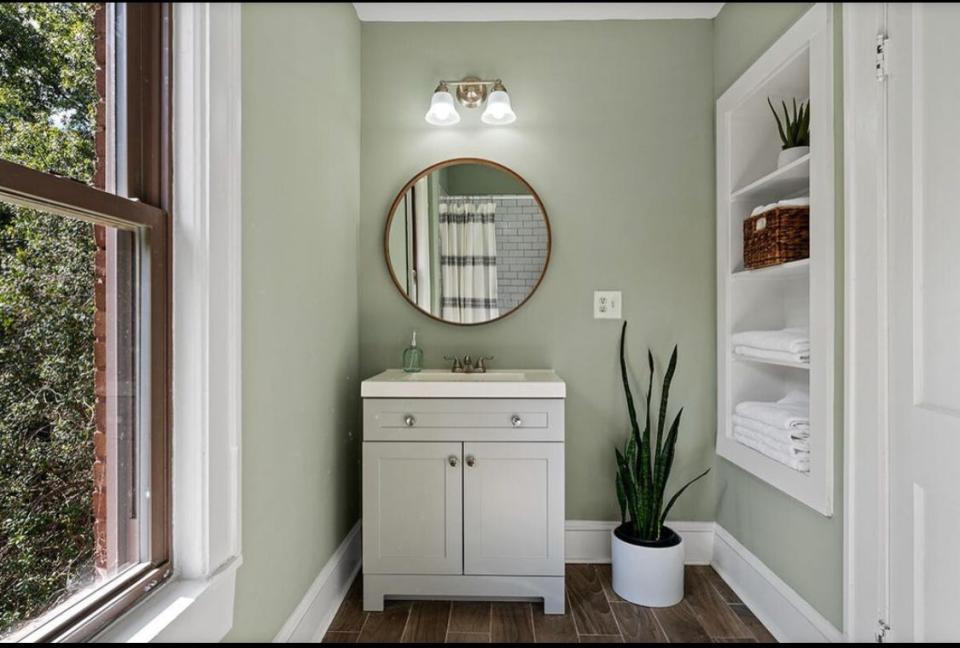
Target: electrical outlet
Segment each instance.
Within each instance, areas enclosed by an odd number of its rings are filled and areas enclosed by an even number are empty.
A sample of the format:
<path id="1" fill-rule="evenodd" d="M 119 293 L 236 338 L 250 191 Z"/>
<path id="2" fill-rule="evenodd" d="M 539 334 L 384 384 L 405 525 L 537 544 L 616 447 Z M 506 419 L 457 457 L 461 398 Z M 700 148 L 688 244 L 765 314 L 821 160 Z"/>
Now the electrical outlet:
<path id="1" fill-rule="evenodd" d="M 594 291 L 594 319 L 615 319 L 617 320 L 622 318 L 622 306 L 621 291 Z"/>

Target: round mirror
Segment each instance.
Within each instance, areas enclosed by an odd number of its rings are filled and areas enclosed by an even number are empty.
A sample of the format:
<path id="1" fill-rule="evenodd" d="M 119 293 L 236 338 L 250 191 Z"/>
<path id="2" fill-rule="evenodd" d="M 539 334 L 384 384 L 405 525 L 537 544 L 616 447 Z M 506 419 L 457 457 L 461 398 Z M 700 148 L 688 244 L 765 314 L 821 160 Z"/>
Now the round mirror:
<path id="1" fill-rule="evenodd" d="M 480 324 L 504 317 L 522 305 L 535 291 L 542 279 L 550 258 L 551 234 L 548 218 L 538 195 L 524 179 L 510 169 L 494 162 L 472 158 L 450 160 L 429 167 L 406 184 L 394 200 L 387 218 L 384 246 L 387 265 L 397 287 L 408 301 L 429 316 L 445 322 L 464 325 Z"/>

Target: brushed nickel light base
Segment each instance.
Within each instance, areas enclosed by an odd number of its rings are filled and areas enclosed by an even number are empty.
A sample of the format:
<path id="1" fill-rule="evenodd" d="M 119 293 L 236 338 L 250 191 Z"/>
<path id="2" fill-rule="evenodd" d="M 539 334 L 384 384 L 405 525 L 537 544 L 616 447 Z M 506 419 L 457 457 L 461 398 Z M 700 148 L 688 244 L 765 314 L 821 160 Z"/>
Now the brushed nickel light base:
<path id="1" fill-rule="evenodd" d="M 457 85 L 456 96 L 460 104 L 467 108 L 477 108 L 486 100 L 488 92 L 487 87 L 491 82 L 487 81 L 483 81 L 477 77 L 468 76 L 462 79 Z"/>

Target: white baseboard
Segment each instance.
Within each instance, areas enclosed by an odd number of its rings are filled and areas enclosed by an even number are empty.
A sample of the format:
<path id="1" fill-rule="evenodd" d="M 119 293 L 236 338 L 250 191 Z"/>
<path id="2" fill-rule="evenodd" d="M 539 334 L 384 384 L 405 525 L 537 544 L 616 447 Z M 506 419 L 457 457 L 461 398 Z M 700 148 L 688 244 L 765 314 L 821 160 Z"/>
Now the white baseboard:
<path id="1" fill-rule="evenodd" d="M 275 637 L 273 642 L 286 643 L 319 642 L 325 633 L 361 567 L 362 546 L 361 537 L 361 525 L 358 521 L 325 565 L 306 593 L 304 597 Z"/>
<path id="2" fill-rule="evenodd" d="M 611 531 L 621 523 L 612 521 L 593 521 L 567 520 L 565 528 L 565 559 L 567 563 L 609 563 L 611 559 Z M 668 523 L 684 540 L 687 564 L 703 565 L 710 564 L 713 553 L 714 522 L 678 522 L 672 521 Z"/>
<path id="3" fill-rule="evenodd" d="M 843 634 L 729 533 L 716 524 L 712 566 L 717 572 L 776 638 L 779 642 L 845 642 Z"/>
<path id="4" fill-rule="evenodd" d="M 843 634 L 722 527 L 712 522 L 671 522 L 670 526 L 684 538 L 687 564 L 710 564 L 780 642 L 841 642 L 845 640 Z M 361 566 L 361 534 L 359 520 L 316 578 L 304 597 L 275 638 L 274 642 L 308 642 L 321 640 Z M 567 520 L 565 530 L 566 563 L 610 563 L 610 533 L 619 522 Z"/>

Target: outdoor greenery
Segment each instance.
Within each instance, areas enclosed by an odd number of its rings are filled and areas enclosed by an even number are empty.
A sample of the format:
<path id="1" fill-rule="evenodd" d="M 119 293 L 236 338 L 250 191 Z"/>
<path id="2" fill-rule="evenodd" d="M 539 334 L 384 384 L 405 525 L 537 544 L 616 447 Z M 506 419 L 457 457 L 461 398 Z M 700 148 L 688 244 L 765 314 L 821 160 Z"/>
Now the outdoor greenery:
<path id="1" fill-rule="evenodd" d="M 94 322 L 95 246 L 91 224 L 0 203 L 0 635 L 46 610 L 92 577 L 93 537 Z M 93 5 L 77 3 L 0 3 L 0 158 L 90 183 L 95 167 L 94 131 L 96 100 Z"/>
<path id="2" fill-rule="evenodd" d="M 623 452 L 615 448 L 618 470 L 616 480 L 616 489 L 622 522 L 631 537 L 644 542 L 659 542 L 667 515 L 679 496 L 693 483 L 708 474 L 708 469 L 682 486 L 664 506 L 664 498 L 674 459 L 682 412 L 681 408 L 664 436 L 670 388 L 676 368 L 678 349 L 674 347 L 662 385 L 656 440 L 652 440 L 650 411 L 654 370 L 653 354 L 647 351 L 650 376 L 646 400 L 646 423 L 641 433 L 629 381 L 624 349 L 627 324 L 625 320 L 621 330 L 620 349 L 621 375 L 627 403 L 631 427 Z"/>

